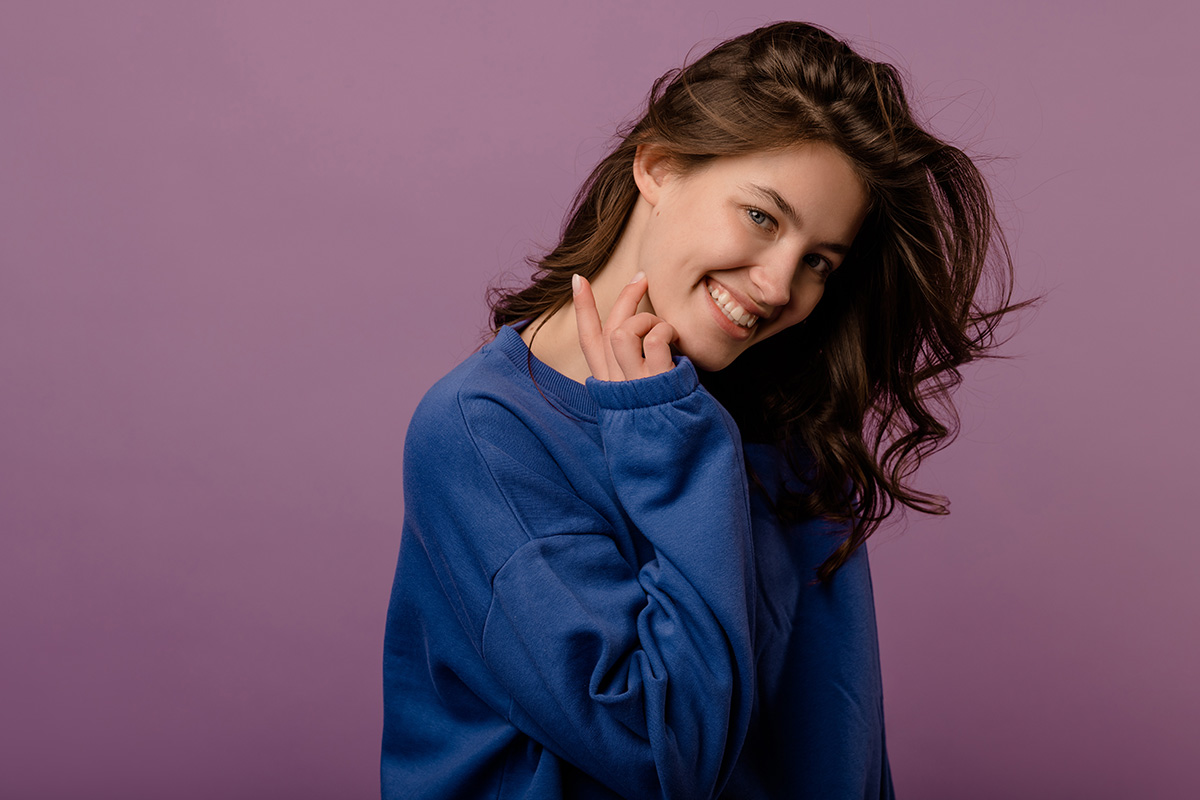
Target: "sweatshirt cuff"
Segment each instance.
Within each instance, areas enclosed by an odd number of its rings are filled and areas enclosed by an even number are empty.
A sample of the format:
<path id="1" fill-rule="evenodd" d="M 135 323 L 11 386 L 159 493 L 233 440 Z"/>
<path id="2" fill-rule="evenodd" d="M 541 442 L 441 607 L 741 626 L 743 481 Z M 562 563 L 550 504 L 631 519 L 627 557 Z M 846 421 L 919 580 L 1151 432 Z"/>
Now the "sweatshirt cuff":
<path id="1" fill-rule="evenodd" d="M 605 381 L 590 377 L 586 379 L 586 386 L 593 399 L 600 408 L 610 410 L 642 408 L 672 403 L 685 397 L 695 391 L 699 384 L 697 372 L 689 359 L 683 356 L 674 356 L 675 367 L 667 372 L 645 378 L 625 381 Z"/>

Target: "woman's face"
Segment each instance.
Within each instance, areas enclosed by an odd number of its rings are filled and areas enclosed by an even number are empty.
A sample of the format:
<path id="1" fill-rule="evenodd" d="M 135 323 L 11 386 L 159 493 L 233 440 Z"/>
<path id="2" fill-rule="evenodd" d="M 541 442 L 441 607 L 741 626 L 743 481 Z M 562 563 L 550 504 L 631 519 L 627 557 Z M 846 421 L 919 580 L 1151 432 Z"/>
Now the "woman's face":
<path id="1" fill-rule="evenodd" d="M 635 259 L 648 278 L 647 298 L 655 314 L 671 324 L 678 334 L 676 348 L 707 372 L 724 368 L 749 347 L 807 318 L 822 296 L 827 277 L 840 266 L 866 215 L 869 196 L 842 153 L 825 144 L 807 144 L 788 149 L 717 158 L 697 170 L 680 175 L 652 151 L 640 151 L 634 173 L 650 213 L 643 216 Z"/>

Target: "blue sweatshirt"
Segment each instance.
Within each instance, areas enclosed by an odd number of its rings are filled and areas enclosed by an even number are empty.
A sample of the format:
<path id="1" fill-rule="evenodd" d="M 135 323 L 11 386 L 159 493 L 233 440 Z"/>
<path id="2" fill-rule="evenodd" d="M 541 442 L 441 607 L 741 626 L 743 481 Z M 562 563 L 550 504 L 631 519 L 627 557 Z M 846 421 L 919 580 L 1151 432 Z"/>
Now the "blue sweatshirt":
<path id="1" fill-rule="evenodd" d="M 759 491 L 749 491 L 738 428 L 682 357 L 668 373 L 636 381 L 575 383 L 533 358 L 516 331 L 504 327 L 495 339 L 437 383 L 419 404 L 408 430 L 404 460 L 405 519 L 385 638 L 382 788 L 383 798 L 884 798 L 893 796 L 885 748 L 877 636 L 866 552 L 861 548 L 827 585 L 814 583 L 815 570 L 845 533 L 823 520 L 782 526 Z M 771 493 L 795 481 L 776 447 L 748 444 L 744 454 Z"/>

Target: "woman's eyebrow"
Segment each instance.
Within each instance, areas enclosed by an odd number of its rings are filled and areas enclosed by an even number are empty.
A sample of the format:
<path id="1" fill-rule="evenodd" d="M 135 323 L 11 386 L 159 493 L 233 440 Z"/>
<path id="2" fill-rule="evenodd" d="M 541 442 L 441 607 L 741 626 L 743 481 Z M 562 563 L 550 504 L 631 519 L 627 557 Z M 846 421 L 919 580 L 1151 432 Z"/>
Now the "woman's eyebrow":
<path id="1" fill-rule="evenodd" d="M 757 184 L 746 184 L 743 188 L 752 193 L 775 205 L 779 211 L 791 221 L 793 225 L 799 227 L 800 223 L 799 216 L 793 207 L 775 190 L 771 188 Z"/>
<path id="2" fill-rule="evenodd" d="M 777 207 L 780 212 L 796 227 L 801 227 L 800 217 L 792 205 L 785 200 L 777 191 L 769 187 L 751 183 L 744 185 L 743 189 L 764 199 Z M 851 247 L 842 243 L 830 242 L 818 243 L 818 247 L 826 249 L 838 255 L 846 255 Z"/>

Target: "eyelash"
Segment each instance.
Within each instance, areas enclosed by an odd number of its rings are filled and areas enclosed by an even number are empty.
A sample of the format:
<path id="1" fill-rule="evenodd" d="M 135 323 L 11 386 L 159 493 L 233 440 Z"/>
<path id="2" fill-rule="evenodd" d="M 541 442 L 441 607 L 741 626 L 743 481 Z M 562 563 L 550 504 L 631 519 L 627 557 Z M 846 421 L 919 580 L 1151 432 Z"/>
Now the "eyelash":
<path id="1" fill-rule="evenodd" d="M 748 207 L 746 212 L 753 225 L 767 231 L 773 231 L 778 225 L 777 221 L 768 213 L 758 208 Z M 832 274 L 835 268 L 829 260 L 818 254 L 812 253 L 803 257 L 803 262 L 808 266 L 816 271 L 825 278 Z M 818 264 L 814 265 L 809 261 L 814 258 L 818 260 Z"/>

